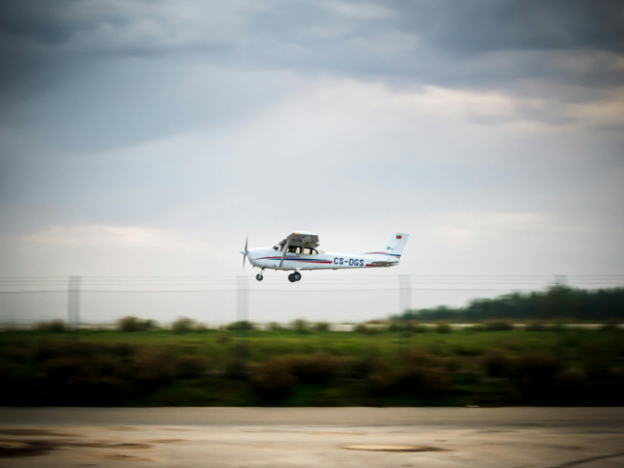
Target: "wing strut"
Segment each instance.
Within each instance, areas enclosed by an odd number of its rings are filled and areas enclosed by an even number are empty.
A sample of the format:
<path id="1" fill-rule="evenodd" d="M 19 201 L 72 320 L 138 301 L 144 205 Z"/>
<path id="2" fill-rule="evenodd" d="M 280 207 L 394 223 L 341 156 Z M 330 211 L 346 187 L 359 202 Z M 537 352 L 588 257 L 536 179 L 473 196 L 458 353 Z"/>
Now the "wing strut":
<path id="1" fill-rule="evenodd" d="M 284 249 L 281 260 L 279 266 L 281 268 L 286 254 L 289 246 L 290 241 L 290 237 L 289 235 L 285 244 Z"/>

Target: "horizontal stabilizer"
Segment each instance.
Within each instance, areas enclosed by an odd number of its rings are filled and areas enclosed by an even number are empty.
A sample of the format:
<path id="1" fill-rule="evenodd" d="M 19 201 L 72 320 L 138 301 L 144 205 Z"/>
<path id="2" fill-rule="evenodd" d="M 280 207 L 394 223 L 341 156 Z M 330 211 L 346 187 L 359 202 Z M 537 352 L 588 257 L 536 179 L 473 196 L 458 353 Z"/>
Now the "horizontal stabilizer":
<path id="1" fill-rule="evenodd" d="M 373 261 L 375 262 L 371 262 L 370 265 L 375 266 L 391 266 L 399 263 L 398 261 L 394 262 L 384 261 Z"/>

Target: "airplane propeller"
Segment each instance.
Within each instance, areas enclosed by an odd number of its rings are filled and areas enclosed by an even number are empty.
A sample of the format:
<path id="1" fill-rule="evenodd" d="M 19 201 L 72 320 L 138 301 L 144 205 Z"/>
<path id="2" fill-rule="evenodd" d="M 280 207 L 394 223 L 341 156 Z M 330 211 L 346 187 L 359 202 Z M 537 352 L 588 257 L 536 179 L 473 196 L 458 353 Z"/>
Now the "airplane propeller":
<path id="1" fill-rule="evenodd" d="M 246 236 L 246 240 L 245 247 L 244 251 L 239 252 L 244 255 L 243 259 L 243 263 L 242 267 L 244 271 L 245 263 L 248 253 L 248 236 Z"/>

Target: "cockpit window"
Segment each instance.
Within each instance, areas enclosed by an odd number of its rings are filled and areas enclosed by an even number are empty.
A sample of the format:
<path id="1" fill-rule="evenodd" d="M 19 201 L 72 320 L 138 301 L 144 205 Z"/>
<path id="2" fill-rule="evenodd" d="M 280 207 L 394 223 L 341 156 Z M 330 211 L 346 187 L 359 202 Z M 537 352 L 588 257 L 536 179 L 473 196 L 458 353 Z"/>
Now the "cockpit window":
<path id="1" fill-rule="evenodd" d="M 277 251 L 281 251 L 282 249 L 282 245 L 280 244 L 278 244 L 274 246 L 273 249 Z"/>
<path id="2" fill-rule="evenodd" d="M 300 247 L 296 247 L 292 246 L 288 248 L 288 252 L 291 253 L 299 254 L 301 253 L 301 249 Z"/>
<path id="3" fill-rule="evenodd" d="M 318 253 L 318 251 L 316 249 L 312 248 L 304 248 L 303 251 L 304 254 L 307 255 L 317 255 Z"/>

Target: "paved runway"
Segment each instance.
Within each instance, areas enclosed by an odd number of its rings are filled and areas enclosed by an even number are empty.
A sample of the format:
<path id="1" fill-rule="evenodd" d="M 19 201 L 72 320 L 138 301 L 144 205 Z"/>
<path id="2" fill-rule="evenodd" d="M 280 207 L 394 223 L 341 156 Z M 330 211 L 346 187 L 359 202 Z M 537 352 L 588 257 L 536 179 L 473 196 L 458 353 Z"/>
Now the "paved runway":
<path id="1" fill-rule="evenodd" d="M 624 467 L 624 408 L 504 408 L 492 409 L 470 408 L 278 408 L 141 408 L 119 409 L 66 408 L 22 409 L 2 408 L 0 412 L 0 467 L 108 467 L 214 467 L 237 468 L 286 467 L 497 467 L 534 467 L 538 468 L 571 467 Z"/>

